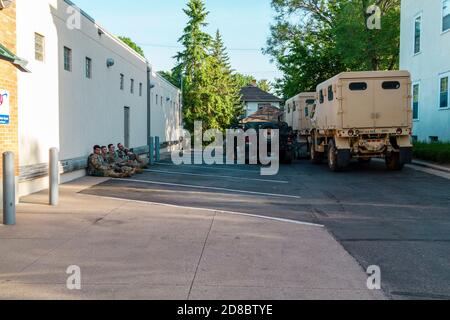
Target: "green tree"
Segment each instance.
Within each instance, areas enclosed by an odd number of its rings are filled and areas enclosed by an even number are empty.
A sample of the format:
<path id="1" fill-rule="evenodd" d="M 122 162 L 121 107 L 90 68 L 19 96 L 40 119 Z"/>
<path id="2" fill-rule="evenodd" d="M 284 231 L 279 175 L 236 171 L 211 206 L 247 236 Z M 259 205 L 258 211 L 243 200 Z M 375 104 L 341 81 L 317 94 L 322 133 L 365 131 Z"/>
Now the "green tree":
<path id="1" fill-rule="evenodd" d="M 277 79 L 275 86 L 276 92 L 287 98 L 303 91 L 315 91 L 316 85 L 336 74 L 343 71 L 378 70 L 389 70 L 398 68 L 399 45 L 400 5 L 400 0 L 299 0 L 272 0 L 272 6 L 276 13 L 275 23 L 271 26 L 271 35 L 268 40 L 265 53 L 271 55 L 284 75 L 281 79 Z M 369 30 L 366 23 L 368 7 L 372 4 L 377 5 L 381 11 L 382 28 L 378 30 Z"/>
<path id="2" fill-rule="evenodd" d="M 249 75 L 245 75 L 238 72 L 234 72 L 232 76 L 236 85 L 240 88 L 247 86 L 251 84 L 256 80 L 253 76 Z"/>
<path id="3" fill-rule="evenodd" d="M 209 69 L 211 84 L 211 90 L 215 98 L 216 108 L 216 116 L 218 124 L 220 128 L 227 128 L 242 114 L 243 110 L 240 99 L 240 87 L 234 80 L 229 57 L 219 30 L 217 30 L 216 35 L 212 43 L 210 56 L 208 60 L 210 69 Z"/>
<path id="4" fill-rule="evenodd" d="M 272 87 L 271 83 L 267 80 L 264 79 L 257 82 L 257 87 L 266 92 L 270 92 L 269 93 L 272 91 Z"/>
<path id="5" fill-rule="evenodd" d="M 172 71 L 175 77 L 183 79 L 183 93 L 184 117 L 187 129 L 192 131 L 196 120 L 203 121 L 205 129 L 212 128 L 217 126 L 213 118 L 214 109 L 211 105 L 211 97 L 208 91 L 208 50 L 210 47 L 211 37 L 202 29 L 207 26 L 206 20 L 208 13 L 206 10 L 203 0 L 188 0 L 187 8 L 183 10 L 188 17 L 188 22 L 179 41 L 185 49 L 175 56 L 177 63 L 176 67 Z"/>
<path id="6" fill-rule="evenodd" d="M 180 77 L 176 75 L 171 71 L 158 71 L 157 73 L 162 77 L 168 81 L 175 86 L 179 88 L 180 88 L 181 82 L 181 81 Z"/>
<path id="7" fill-rule="evenodd" d="M 118 38 L 126 44 L 137 53 L 143 57 L 145 58 L 145 54 L 142 48 L 139 46 L 132 40 L 128 37 L 119 36 Z"/>

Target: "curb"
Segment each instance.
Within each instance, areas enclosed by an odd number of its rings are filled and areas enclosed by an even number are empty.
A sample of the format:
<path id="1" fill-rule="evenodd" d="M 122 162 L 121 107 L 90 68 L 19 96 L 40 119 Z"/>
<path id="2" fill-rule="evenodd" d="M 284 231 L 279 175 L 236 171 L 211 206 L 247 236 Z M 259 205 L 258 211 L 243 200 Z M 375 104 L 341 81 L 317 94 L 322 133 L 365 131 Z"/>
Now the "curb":
<path id="1" fill-rule="evenodd" d="M 426 162 L 423 161 L 413 160 L 412 164 L 414 165 L 423 167 L 436 170 L 447 173 L 450 173 L 450 168 Z"/>

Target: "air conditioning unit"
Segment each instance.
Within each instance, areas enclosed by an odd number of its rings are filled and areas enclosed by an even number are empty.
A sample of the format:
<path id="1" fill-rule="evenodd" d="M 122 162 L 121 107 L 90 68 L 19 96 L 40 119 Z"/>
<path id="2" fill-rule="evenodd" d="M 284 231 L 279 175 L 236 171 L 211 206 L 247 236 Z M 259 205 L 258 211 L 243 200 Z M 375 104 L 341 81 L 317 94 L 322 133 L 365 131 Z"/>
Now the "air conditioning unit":
<path id="1" fill-rule="evenodd" d="M 13 0 L 0 0 L 0 10 L 7 8 L 13 3 Z"/>

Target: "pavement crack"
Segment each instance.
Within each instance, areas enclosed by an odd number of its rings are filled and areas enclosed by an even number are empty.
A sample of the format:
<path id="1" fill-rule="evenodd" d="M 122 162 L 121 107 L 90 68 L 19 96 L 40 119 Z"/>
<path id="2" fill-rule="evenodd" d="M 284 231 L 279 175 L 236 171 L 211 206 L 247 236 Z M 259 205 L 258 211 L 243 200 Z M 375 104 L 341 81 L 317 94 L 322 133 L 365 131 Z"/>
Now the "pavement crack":
<path id="1" fill-rule="evenodd" d="M 203 258 L 204 253 L 206 246 L 208 240 L 214 223 L 217 215 L 217 211 L 216 210 L 212 219 L 208 232 L 204 242 L 202 250 L 197 264 L 193 279 L 190 286 L 187 298 L 187 300 L 190 300 L 190 297 L 192 292 L 193 286 L 197 277 L 198 272 L 200 264 Z"/>

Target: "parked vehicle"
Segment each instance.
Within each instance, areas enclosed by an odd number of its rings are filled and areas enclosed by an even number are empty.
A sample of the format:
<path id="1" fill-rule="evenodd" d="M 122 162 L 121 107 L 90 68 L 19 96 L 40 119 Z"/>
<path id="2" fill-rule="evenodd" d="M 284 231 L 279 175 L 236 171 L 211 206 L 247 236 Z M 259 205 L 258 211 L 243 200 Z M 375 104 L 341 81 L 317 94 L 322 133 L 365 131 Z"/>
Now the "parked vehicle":
<path id="1" fill-rule="evenodd" d="M 316 98 L 316 93 L 306 92 L 305 93 L 301 93 L 287 100 L 285 108 L 285 120 L 292 129 L 294 134 L 294 149 L 295 157 L 298 158 L 308 156 L 309 152 L 309 138 L 312 127 L 311 118 L 310 116 L 315 104 Z"/>
<path id="2" fill-rule="evenodd" d="M 267 130 L 267 134 L 266 138 L 268 142 L 268 152 L 269 154 L 273 151 L 270 149 L 272 136 L 272 130 L 279 130 L 279 150 L 280 162 L 289 164 L 293 162 L 294 157 L 294 153 L 293 144 L 294 137 L 291 126 L 290 128 L 287 123 L 283 122 L 250 122 L 245 124 L 245 131 L 252 129 L 256 131 L 258 138 L 255 142 L 257 145 L 257 153 L 259 156 L 259 130 Z M 250 149 L 252 142 L 249 138 L 246 141 L 246 161 L 249 161 Z"/>
<path id="3" fill-rule="evenodd" d="M 345 72 L 334 77 L 317 86 L 317 96 L 318 100 L 312 114 L 311 147 L 310 157 L 314 163 L 321 163 L 323 158 L 327 155 L 329 168 L 334 171 L 339 171 L 345 168 L 353 157 L 362 162 L 368 162 L 373 158 L 384 158 L 388 169 L 393 170 L 401 170 L 405 164 L 410 163 L 412 159 L 412 146 L 411 142 L 412 126 L 411 93 L 411 81 L 409 72 L 403 71 L 378 71 L 374 72 Z"/>

